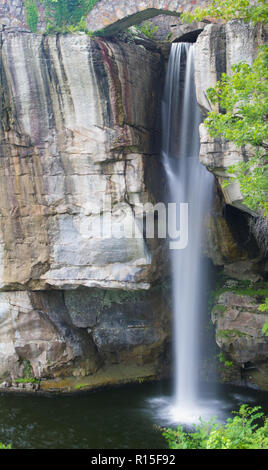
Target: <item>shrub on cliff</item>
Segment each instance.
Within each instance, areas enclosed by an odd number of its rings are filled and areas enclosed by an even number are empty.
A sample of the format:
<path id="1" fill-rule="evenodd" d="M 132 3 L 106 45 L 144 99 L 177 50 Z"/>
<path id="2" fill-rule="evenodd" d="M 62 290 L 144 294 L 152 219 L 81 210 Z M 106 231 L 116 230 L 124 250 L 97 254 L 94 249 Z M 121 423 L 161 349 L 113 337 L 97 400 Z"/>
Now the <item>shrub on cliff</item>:
<path id="1" fill-rule="evenodd" d="M 268 205 L 267 201 L 268 183 L 267 149 L 268 145 L 268 125 L 267 121 L 268 111 L 268 45 L 262 47 L 252 67 L 245 63 L 240 63 L 233 66 L 231 77 L 224 73 L 213 89 L 208 89 L 207 94 L 212 104 L 218 104 L 219 111 L 211 111 L 204 122 L 209 132 L 212 137 L 223 137 L 239 146 L 251 145 L 255 155 L 247 161 L 234 165 L 228 169 L 230 176 L 238 180 L 245 202 L 250 209 L 262 215 L 268 215 Z M 192 14 L 188 13 L 182 14 L 182 19 L 188 22 L 199 21 L 205 18 L 210 19 L 218 19 L 226 21 L 237 19 L 255 24 L 268 22 L 268 5 L 266 0 L 259 0 L 254 4 L 249 0 L 213 0 L 207 8 L 197 8 Z"/>
<path id="2" fill-rule="evenodd" d="M 6 449 L 4 450 L 11 449 L 11 445 L 4 445 L 4 444 L 0 442 L 0 450 Z"/>

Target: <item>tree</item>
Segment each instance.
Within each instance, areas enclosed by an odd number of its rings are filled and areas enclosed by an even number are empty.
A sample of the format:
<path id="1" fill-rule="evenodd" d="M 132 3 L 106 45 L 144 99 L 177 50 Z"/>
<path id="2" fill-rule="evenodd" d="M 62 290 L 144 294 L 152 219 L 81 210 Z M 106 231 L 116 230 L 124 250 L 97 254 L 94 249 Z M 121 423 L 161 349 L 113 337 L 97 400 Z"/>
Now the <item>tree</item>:
<path id="1" fill-rule="evenodd" d="M 210 112 L 204 123 L 212 137 L 221 136 L 239 146 L 251 145 L 255 155 L 247 161 L 231 166 L 228 170 L 229 174 L 235 175 L 240 183 L 241 192 L 248 207 L 254 211 L 268 213 L 267 192 L 268 188 L 267 183 L 268 176 L 267 171 L 268 125 L 267 117 L 268 113 L 268 46 L 263 46 L 252 66 L 242 63 L 232 66 L 232 76 L 222 74 L 221 79 L 214 88 L 207 90 L 207 94 L 212 104 L 218 103 L 222 111 L 218 112 L 214 111 Z"/>
<path id="2" fill-rule="evenodd" d="M 208 90 L 207 94 L 212 104 L 218 104 L 219 111 L 210 111 L 204 123 L 212 137 L 222 137 L 235 143 L 238 147 L 250 145 L 253 151 L 253 157 L 246 161 L 229 167 L 228 172 L 238 180 L 245 202 L 250 209 L 263 215 L 268 215 L 267 195 L 268 191 L 268 169 L 267 164 L 268 130 L 267 120 L 268 112 L 268 45 L 262 47 L 252 67 L 245 63 L 235 64 L 232 69 L 232 75 L 222 74 L 221 79 L 216 83 L 215 87 Z M 249 0 L 212 0 L 211 4 L 206 9 L 196 8 L 193 14 L 183 13 L 182 19 L 189 22 L 201 20 L 205 18 L 216 18 L 226 21 L 236 19 L 255 24 L 260 22 L 267 23 L 268 19 L 268 5 L 265 0 L 259 0 L 254 4 Z"/>

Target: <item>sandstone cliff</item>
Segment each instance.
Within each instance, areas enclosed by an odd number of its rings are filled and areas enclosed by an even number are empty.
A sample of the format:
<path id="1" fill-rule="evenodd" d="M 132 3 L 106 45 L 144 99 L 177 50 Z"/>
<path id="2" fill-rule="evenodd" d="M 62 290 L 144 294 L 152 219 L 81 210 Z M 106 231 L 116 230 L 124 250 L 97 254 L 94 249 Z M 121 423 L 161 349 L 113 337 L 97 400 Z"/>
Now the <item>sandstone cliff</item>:
<path id="1" fill-rule="evenodd" d="M 228 167 L 251 157 L 253 151 L 249 148 L 239 148 L 224 139 L 210 137 L 204 125 L 200 126 L 201 145 L 200 160 L 216 177 L 220 192 L 220 199 L 214 198 L 214 206 L 207 222 L 207 237 L 205 250 L 216 266 L 224 266 L 225 281 L 221 280 L 218 284 L 212 316 L 212 320 L 215 326 L 216 341 L 220 349 L 231 366 L 223 367 L 221 373 L 223 380 L 264 388 L 268 390 L 267 362 L 268 356 L 268 339 L 261 330 L 267 318 L 267 313 L 260 313 L 259 306 L 268 295 L 267 283 L 263 282 L 267 277 L 267 262 L 264 239 L 267 235 L 267 224 L 262 220 L 261 236 L 262 240 L 258 240 L 258 228 L 256 231 L 256 215 L 245 205 L 238 181 L 235 181 L 225 188 L 223 182 L 229 179 Z M 206 89 L 213 87 L 223 72 L 230 74 L 233 65 L 240 62 L 252 64 L 258 53 L 258 47 L 266 41 L 266 34 L 262 25 L 253 26 L 236 20 L 222 25 L 213 24 L 206 26 L 195 44 L 195 67 L 197 98 L 204 115 L 212 109 L 206 95 Z"/>
<path id="2" fill-rule="evenodd" d="M 168 319 L 162 293 L 158 290 L 154 296 L 145 293 L 159 277 L 161 261 L 161 248 L 158 244 L 146 242 L 132 207 L 157 198 L 156 159 L 159 135 L 159 111 L 164 70 L 161 55 L 138 46 L 90 39 L 86 34 L 49 36 L 19 32 L 4 32 L 1 36 L 1 111 L 2 117 L 0 133 L 0 312 L 1 331 L 0 342 L 0 378 L 12 378 L 23 375 L 28 362 L 35 377 L 75 376 L 88 375 L 106 364 L 128 364 L 130 377 L 132 363 L 137 369 L 134 376 L 157 375 L 159 358 L 164 353 Z M 139 237 L 122 236 L 122 227 L 128 232 L 135 229 Z M 116 295 L 111 295 L 107 289 L 116 289 Z"/>

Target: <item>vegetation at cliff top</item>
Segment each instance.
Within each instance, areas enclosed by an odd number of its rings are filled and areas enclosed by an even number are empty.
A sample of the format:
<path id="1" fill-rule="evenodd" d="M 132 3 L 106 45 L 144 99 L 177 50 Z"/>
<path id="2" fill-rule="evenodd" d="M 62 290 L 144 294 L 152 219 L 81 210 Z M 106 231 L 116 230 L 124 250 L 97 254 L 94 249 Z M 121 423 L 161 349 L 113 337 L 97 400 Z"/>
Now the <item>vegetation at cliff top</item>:
<path id="1" fill-rule="evenodd" d="M 35 2 L 35 0 L 25 0 L 26 20 L 26 22 L 32 32 L 36 32 L 37 31 L 38 19 L 38 11 L 37 6 Z"/>
<path id="2" fill-rule="evenodd" d="M 222 137 L 234 143 L 237 147 L 246 146 L 251 149 L 252 156 L 246 161 L 233 165 L 227 169 L 231 179 L 226 182 L 226 187 L 234 179 L 238 180 L 245 203 L 252 211 L 264 215 L 268 215 L 268 170 L 267 159 L 268 137 L 268 125 L 267 121 L 268 111 L 268 45 L 263 45 L 252 66 L 246 63 L 240 63 L 233 66 L 231 76 L 224 73 L 214 87 L 207 90 L 207 96 L 213 106 L 218 105 L 218 110 L 212 110 L 205 119 L 204 123 L 212 137 Z M 205 18 L 216 18 L 227 21 L 237 19 L 255 24 L 260 23 L 267 23 L 268 17 L 268 5 L 266 0 L 260 0 L 254 5 L 248 0 L 212 0 L 211 5 L 204 9 L 196 8 L 193 14 L 185 13 L 181 17 L 186 22 L 199 21 Z"/>
<path id="3" fill-rule="evenodd" d="M 225 425 L 216 423 L 215 418 L 207 422 L 203 421 L 200 417 L 200 424 L 194 426 L 194 432 L 184 432 L 182 426 L 178 426 L 177 429 L 163 429 L 162 432 L 168 443 L 170 449 L 268 449 L 268 417 L 265 417 L 260 407 L 251 407 L 244 403 L 240 408 L 239 412 L 233 412 L 235 418 L 229 418 Z M 263 419 L 263 426 L 255 424 Z"/>
<path id="4" fill-rule="evenodd" d="M 136 26 L 138 30 L 150 39 L 153 39 L 159 28 L 159 27 L 148 21 L 144 23 L 144 24 Z"/>
<path id="5" fill-rule="evenodd" d="M 64 32 L 71 31 L 69 32 L 78 31 L 87 31 L 85 20 L 86 16 L 99 0 L 38 0 L 43 5 L 45 10 L 45 18 L 47 31 L 59 31 Z M 35 32 L 37 28 L 38 18 L 38 12 L 35 0 L 26 0 L 25 6 L 26 8 L 26 20 L 29 27 L 32 32 Z"/>
<path id="6" fill-rule="evenodd" d="M 252 210 L 260 213 L 264 210 L 266 216 L 268 212 L 268 204 L 267 200 L 268 186 L 268 171 L 267 160 L 268 138 L 268 45 L 261 47 L 258 55 L 252 66 L 245 63 L 236 64 L 232 68 L 232 75 L 222 74 L 221 80 L 217 82 L 215 87 L 207 90 L 207 96 L 213 105 L 218 104 L 220 111 L 211 111 L 204 122 L 209 132 L 212 137 L 222 137 L 233 142 L 238 146 L 251 145 L 253 156 L 246 161 L 229 167 L 228 172 L 230 176 L 234 176 L 238 179 L 245 203 Z"/>
<path id="7" fill-rule="evenodd" d="M 197 7 L 193 13 L 185 12 L 181 15 L 182 20 L 191 23 L 195 21 L 201 21 L 205 19 L 211 20 L 212 19 L 218 19 L 228 21 L 237 19 L 242 20 L 245 22 L 251 22 L 255 24 L 260 22 L 267 23 L 268 19 L 268 7 L 267 0 L 258 0 L 255 5 L 249 0 L 212 0 L 209 6 L 206 8 Z"/>

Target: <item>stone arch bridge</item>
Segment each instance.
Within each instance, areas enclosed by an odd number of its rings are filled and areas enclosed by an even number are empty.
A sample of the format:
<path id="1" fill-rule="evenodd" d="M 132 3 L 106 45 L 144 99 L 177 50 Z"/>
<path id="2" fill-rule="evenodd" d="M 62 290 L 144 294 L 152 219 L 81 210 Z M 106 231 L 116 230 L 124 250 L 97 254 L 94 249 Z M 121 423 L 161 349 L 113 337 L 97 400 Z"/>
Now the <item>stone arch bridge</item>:
<path id="1" fill-rule="evenodd" d="M 131 26 L 142 22 L 160 14 L 164 14 L 178 16 L 184 11 L 193 11 L 197 6 L 206 7 L 210 2 L 210 0 L 149 0 L 145 1 L 139 0 L 99 0 L 87 17 L 87 26 L 90 31 L 94 32 L 104 29 L 107 34 L 114 34 Z"/>

